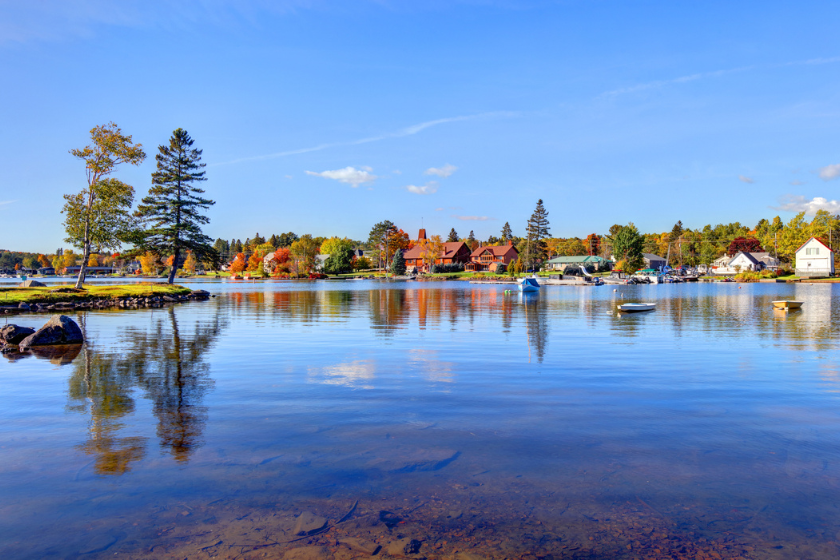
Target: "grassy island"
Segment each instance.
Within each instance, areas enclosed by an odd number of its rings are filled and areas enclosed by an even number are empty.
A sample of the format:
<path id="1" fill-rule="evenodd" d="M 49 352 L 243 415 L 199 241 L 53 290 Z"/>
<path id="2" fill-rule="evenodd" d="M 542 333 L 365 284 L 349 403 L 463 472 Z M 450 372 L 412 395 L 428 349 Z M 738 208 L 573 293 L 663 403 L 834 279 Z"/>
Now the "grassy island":
<path id="1" fill-rule="evenodd" d="M 39 303 L 47 304 L 62 302 L 76 302 L 90 300 L 132 298 L 162 296 L 180 296 L 189 294 L 192 290 L 183 286 L 160 283 L 134 283 L 113 285 L 86 284 L 83 289 L 77 289 L 70 286 L 40 287 L 6 287 L 0 288 L 0 305 L 16 305 L 20 303 L 34 304 Z"/>

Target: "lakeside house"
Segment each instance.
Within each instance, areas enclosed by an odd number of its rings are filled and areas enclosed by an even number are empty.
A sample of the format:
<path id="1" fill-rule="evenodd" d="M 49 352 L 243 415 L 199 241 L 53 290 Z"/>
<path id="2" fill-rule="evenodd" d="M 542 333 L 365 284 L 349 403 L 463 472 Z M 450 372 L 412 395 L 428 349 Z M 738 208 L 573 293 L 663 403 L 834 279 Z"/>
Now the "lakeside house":
<path id="1" fill-rule="evenodd" d="M 469 262 L 471 253 L 466 243 L 462 241 L 456 242 L 446 242 L 442 243 L 442 251 L 438 258 L 435 259 L 434 264 L 465 264 Z M 422 272 L 429 272 L 428 267 L 422 256 L 422 241 L 426 240 L 426 233 L 425 229 L 420 229 L 417 240 L 412 248 L 404 251 L 403 256 L 405 260 L 407 270 L 414 270 Z"/>
<path id="2" fill-rule="evenodd" d="M 510 239 L 506 245 L 496 246 L 480 246 L 473 251 L 470 256 L 470 262 L 466 263 L 465 270 L 470 271 L 478 271 L 503 272 L 512 261 L 517 259 L 519 254 L 518 250 L 513 245 L 513 241 Z"/>
<path id="3" fill-rule="evenodd" d="M 834 251 L 819 239 L 815 237 L 812 237 L 796 250 L 795 255 L 795 274 L 799 276 L 829 276 L 835 274 L 834 259 Z"/>
<path id="4" fill-rule="evenodd" d="M 660 270 L 668 264 L 666 259 L 657 255 L 649 253 L 643 253 L 643 259 L 645 263 L 645 268 L 649 269 Z"/>
<path id="5" fill-rule="evenodd" d="M 778 271 L 780 264 L 780 260 L 772 256 L 767 252 L 750 252 L 740 251 L 733 256 L 725 255 L 712 262 L 712 273 L 720 275 L 731 275 L 746 271 L 760 271 L 765 270 Z"/>
<path id="6" fill-rule="evenodd" d="M 113 274 L 118 272 L 118 269 L 111 266 L 85 266 L 86 274 Z M 65 274 L 75 275 L 79 274 L 81 267 L 77 265 L 66 267 Z"/>
<path id="7" fill-rule="evenodd" d="M 595 256 L 585 255 L 583 256 L 559 256 L 549 259 L 545 264 L 545 269 L 563 272 L 568 268 L 576 268 L 584 267 L 588 270 L 599 271 L 611 270 L 613 262 L 600 256 Z"/>

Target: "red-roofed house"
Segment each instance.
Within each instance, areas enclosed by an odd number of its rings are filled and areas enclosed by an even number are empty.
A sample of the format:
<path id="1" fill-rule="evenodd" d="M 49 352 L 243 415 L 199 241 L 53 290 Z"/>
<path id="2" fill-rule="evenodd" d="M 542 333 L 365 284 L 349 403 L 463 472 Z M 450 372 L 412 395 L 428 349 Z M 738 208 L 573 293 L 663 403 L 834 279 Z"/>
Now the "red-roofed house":
<path id="1" fill-rule="evenodd" d="M 470 259 L 470 252 L 466 243 L 460 241 L 458 242 L 446 242 L 442 243 L 443 247 L 440 257 L 436 259 L 434 264 L 468 263 Z M 413 247 L 403 253 L 407 269 L 416 268 L 417 271 L 428 272 L 427 267 L 422 258 L 422 243 L 416 243 Z M 425 230 L 420 230 L 418 241 L 426 239 Z"/>
<path id="2" fill-rule="evenodd" d="M 488 270 L 496 272 L 500 264 L 505 265 L 505 269 L 513 260 L 517 259 L 519 254 L 512 241 L 508 241 L 508 244 L 500 246 L 483 246 L 479 247 L 473 251 L 470 257 L 471 262 L 466 265 L 465 269 L 469 271 L 484 271 Z"/>
<path id="3" fill-rule="evenodd" d="M 795 274 L 799 276 L 827 276 L 835 274 L 834 259 L 834 251 L 830 248 L 822 241 L 816 237 L 812 237 L 796 250 L 795 254 L 796 258 L 795 263 Z"/>

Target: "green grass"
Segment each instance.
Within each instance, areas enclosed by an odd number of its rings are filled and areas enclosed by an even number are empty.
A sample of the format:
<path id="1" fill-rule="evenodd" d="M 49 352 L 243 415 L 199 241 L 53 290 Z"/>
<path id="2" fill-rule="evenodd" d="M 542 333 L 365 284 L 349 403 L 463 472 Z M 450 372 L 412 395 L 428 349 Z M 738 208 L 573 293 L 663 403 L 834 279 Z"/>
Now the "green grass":
<path id="1" fill-rule="evenodd" d="M 138 283 L 122 285 L 100 285 L 86 284 L 81 291 L 67 286 L 37 288 L 24 288 L 18 287 L 0 288 L 0 305 L 16 305 L 20 303 L 49 303 L 130 297 L 146 297 L 168 295 L 185 295 L 193 291 L 188 288 L 175 284 L 171 285 L 158 283 Z"/>

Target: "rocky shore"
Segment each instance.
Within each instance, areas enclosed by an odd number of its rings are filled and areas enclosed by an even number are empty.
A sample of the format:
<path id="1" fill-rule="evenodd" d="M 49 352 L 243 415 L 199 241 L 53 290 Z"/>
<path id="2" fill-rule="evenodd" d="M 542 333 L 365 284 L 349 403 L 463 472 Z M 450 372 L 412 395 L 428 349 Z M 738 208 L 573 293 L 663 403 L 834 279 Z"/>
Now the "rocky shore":
<path id="1" fill-rule="evenodd" d="M 169 304 L 208 299 L 212 296 L 206 290 L 196 290 L 184 295 L 125 296 L 121 297 L 94 297 L 87 299 L 72 301 L 61 301 L 46 303 L 20 303 L 16 305 L 0 305 L 0 313 L 8 314 L 17 313 L 34 313 L 91 309 L 121 308 L 161 307 Z"/>

